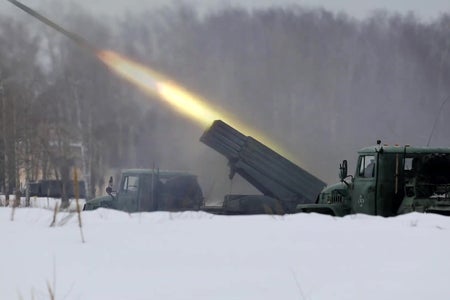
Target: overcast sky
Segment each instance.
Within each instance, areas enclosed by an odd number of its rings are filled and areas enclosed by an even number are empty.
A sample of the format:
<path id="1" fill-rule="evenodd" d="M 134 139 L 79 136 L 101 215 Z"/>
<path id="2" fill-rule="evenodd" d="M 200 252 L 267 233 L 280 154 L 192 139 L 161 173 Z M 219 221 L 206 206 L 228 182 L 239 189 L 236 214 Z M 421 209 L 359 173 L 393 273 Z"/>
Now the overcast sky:
<path id="1" fill-rule="evenodd" d="M 95 13 L 104 13 L 119 14 L 127 10 L 137 11 L 160 6 L 168 3 L 179 2 L 183 2 L 204 11 L 213 10 L 225 6 L 244 6 L 250 8 L 256 8 L 272 6 L 281 6 L 295 3 L 311 7 L 323 7 L 332 11 L 342 11 L 352 16 L 359 18 L 363 18 L 376 9 L 385 9 L 390 11 L 404 13 L 412 11 L 423 20 L 427 20 L 438 16 L 444 12 L 450 13 L 450 0 L 375 0 L 371 1 L 351 0 L 184 0 L 186 1 L 173 0 L 75 0 L 77 2 Z M 38 8 L 47 1 L 52 2 L 73 1 L 71 0 L 21 0 L 26 4 L 33 8 Z M 0 10 L 10 13 L 12 5 L 5 0 L 0 0 Z"/>

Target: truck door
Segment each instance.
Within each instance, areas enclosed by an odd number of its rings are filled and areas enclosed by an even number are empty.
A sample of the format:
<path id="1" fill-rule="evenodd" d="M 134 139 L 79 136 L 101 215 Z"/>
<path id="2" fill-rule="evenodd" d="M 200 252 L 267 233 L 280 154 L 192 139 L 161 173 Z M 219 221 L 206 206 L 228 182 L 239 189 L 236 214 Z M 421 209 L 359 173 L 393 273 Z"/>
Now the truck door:
<path id="1" fill-rule="evenodd" d="M 362 213 L 366 214 L 375 215 L 376 213 L 375 192 L 376 194 L 376 159 L 375 155 L 372 154 L 368 155 L 360 155 L 358 161 L 357 170 L 353 181 L 352 200 L 353 211 L 356 213 Z"/>
<path id="2" fill-rule="evenodd" d="M 121 184 L 118 196 L 118 209 L 129 212 L 135 212 L 138 210 L 139 180 L 139 175 L 124 175 L 122 178 Z"/>
<path id="3" fill-rule="evenodd" d="M 139 206 L 139 211 L 157 211 L 157 201 L 156 184 L 155 179 L 157 175 L 155 174 L 143 174 L 140 179 L 139 198 L 138 204 Z"/>

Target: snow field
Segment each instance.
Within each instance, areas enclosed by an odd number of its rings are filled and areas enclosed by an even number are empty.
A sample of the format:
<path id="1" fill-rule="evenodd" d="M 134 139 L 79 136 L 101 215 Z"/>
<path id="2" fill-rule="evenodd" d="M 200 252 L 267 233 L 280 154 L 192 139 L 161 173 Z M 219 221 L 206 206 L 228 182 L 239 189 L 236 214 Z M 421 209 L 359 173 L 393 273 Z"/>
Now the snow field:
<path id="1" fill-rule="evenodd" d="M 128 214 L 120 211 L 101 209 L 82 213 L 83 227 L 86 243 L 82 244 L 76 213 L 58 213 L 56 227 L 49 227 L 53 217 L 52 211 L 36 208 L 19 208 L 15 210 L 14 221 L 10 221 L 11 209 L 2 207 L 0 211 L 0 233 L 3 257 L 0 267 L 0 299 L 49 299 L 47 281 L 55 289 L 56 299 L 423 299 L 450 299 L 450 289 L 446 286 L 450 278 L 449 240 L 450 218 L 431 214 L 411 214 L 393 218 L 375 217 L 360 215 L 337 218 L 314 214 L 299 214 L 283 216 L 220 216 L 199 212 L 170 213 L 162 212 Z"/>

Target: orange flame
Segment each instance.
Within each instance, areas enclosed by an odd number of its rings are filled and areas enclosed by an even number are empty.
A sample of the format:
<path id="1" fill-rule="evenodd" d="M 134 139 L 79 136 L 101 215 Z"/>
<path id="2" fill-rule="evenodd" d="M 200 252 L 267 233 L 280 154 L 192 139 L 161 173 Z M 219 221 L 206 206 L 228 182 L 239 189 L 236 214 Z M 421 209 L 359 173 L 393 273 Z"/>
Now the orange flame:
<path id="1" fill-rule="evenodd" d="M 194 95 L 182 87 L 172 82 L 168 79 L 159 74 L 153 70 L 110 51 L 101 51 L 98 55 L 101 60 L 109 67 L 121 76 L 136 85 L 147 93 L 157 95 L 161 99 L 167 102 L 179 112 L 198 122 L 201 126 L 207 126 L 217 119 L 223 119 L 227 117 L 223 114 L 219 113 L 218 110 L 214 109 L 199 97 Z"/>
<path id="2" fill-rule="evenodd" d="M 120 76 L 137 86 L 145 92 L 149 94 L 158 96 L 158 98 L 168 103 L 180 113 L 194 120 L 201 126 L 210 126 L 214 120 L 220 119 L 244 134 L 249 135 L 253 137 L 279 153 L 284 152 L 271 141 L 263 135 L 236 120 L 208 104 L 205 100 L 200 97 L 195 95 L 166 77 L 149 68 L 111 51 L 99 51 L 97 55 L 101 61 L 105 63 L 108 67 Z M 289 155 L 281 154 L 287 157 Z"/>

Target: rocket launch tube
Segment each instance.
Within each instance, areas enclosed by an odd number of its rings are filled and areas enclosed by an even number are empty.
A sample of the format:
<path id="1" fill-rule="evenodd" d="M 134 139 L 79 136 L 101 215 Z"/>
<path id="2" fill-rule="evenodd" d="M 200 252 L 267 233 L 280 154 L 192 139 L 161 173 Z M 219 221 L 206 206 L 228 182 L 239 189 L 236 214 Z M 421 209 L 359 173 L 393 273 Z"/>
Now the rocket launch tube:
<path id="1" fill-rule="evenodd" d="M 6 0 L 18 7 L 32 16 L 36 18 L 43 23 L 51 27 L 64 35 L 75 42 L 80 46 L 92 52 L 96 53 L 97 49 L 83 38 L 76 34 L 65 29 L 37 12 L 29 7 L 15 0 Z"/>

